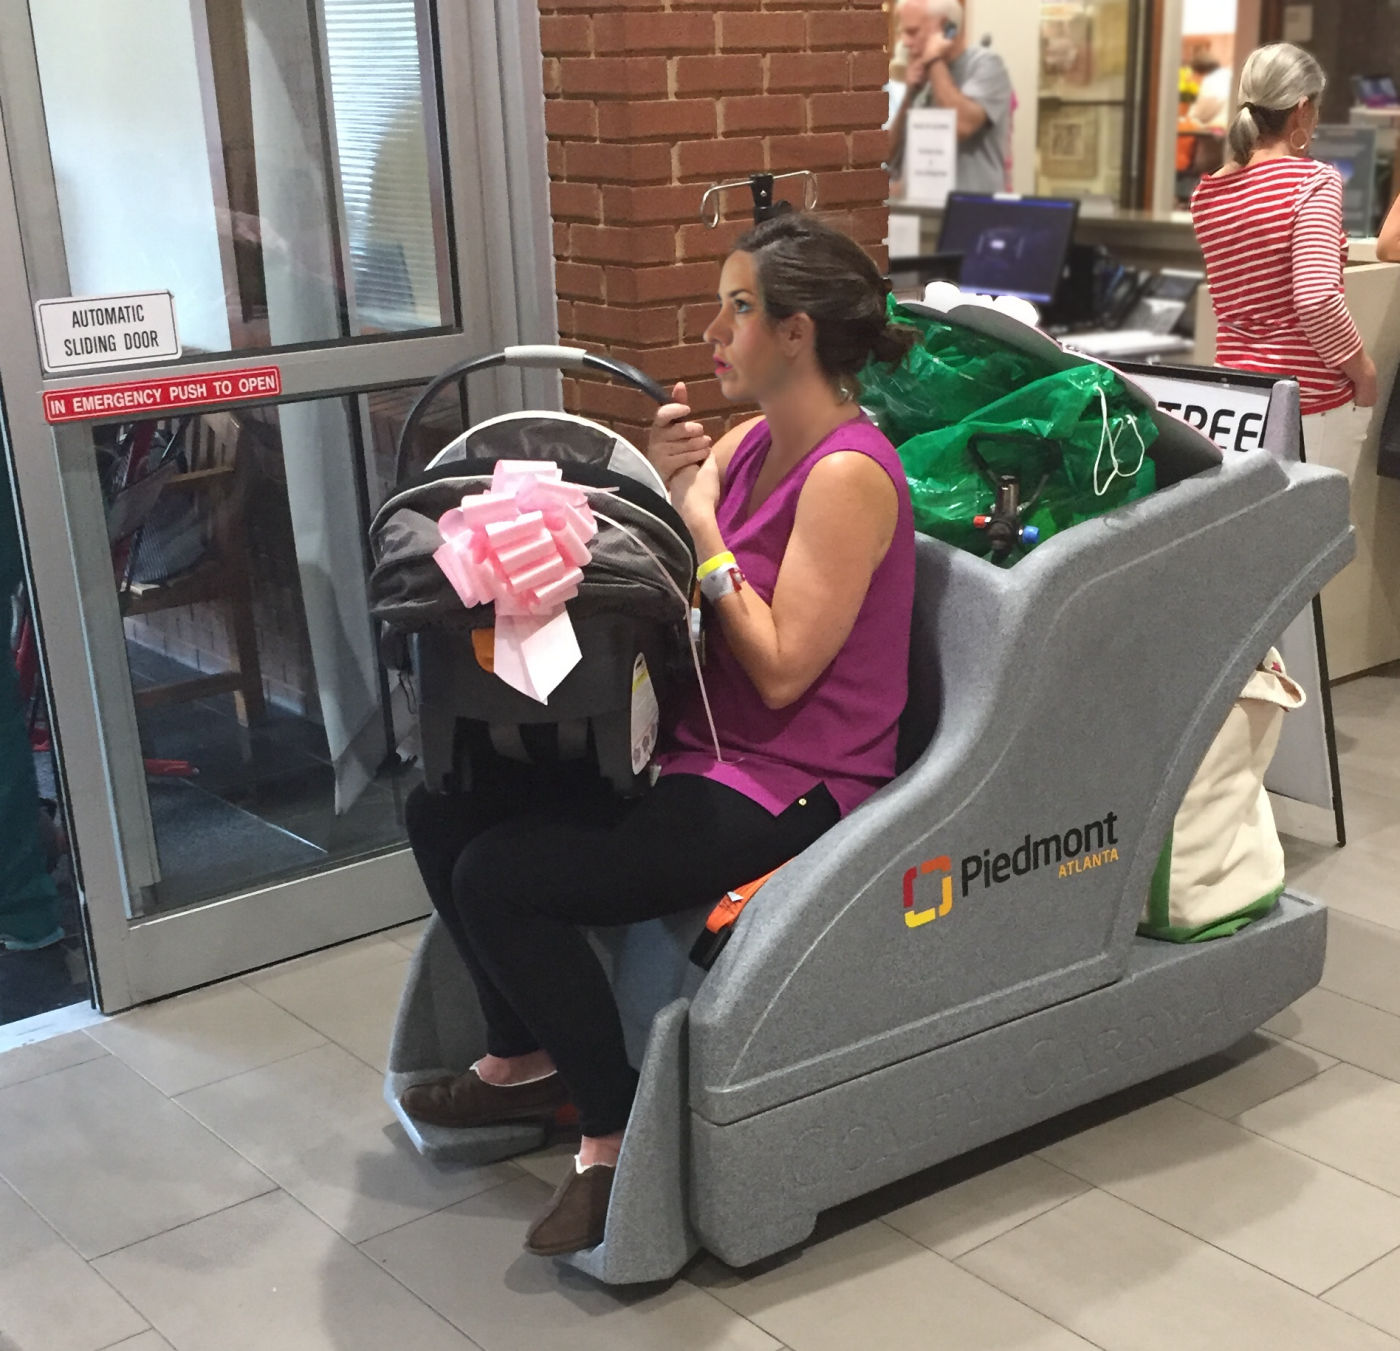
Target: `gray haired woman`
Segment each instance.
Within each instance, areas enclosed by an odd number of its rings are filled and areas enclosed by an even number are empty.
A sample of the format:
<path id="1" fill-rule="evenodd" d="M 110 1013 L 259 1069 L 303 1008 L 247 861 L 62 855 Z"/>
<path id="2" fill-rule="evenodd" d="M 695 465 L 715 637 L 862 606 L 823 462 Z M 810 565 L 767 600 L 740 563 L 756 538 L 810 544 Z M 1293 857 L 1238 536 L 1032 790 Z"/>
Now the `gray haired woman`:
<path id="1" fill-rule="evenodd" d="M 1353 463 L 1368 428 L 1376 393 L 1376 370 L 1346 306 L 1342 277 L 1349 247 L 1342 226 L 1342 182 L 1337 169 L 1308 156 L 1326 78 L 1315 57 L 1294 45 L 1278 42 L 1253 51 L 1242 69 L 1238 108 L 1228 131 L 1229 161 L 1216 173 L 1201 180 L 1191 200 L 1192 221 L 1205 258 L 1208 285 L 1218 324 L 1216 362 L 1221 366 L 1298 379 L 1309 457 L 1332 465 Z"/>

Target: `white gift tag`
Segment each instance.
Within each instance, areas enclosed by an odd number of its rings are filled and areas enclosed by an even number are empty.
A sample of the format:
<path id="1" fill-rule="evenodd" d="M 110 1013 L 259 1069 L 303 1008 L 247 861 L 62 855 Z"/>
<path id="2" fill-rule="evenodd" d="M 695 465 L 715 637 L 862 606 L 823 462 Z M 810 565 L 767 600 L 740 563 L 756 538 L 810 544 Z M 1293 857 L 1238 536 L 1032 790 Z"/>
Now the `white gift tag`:
<path id="1" fill-rule="evenodd" d="M 632 685 L 630 730 L 631 738 L 631 766 L 634 774 L 640 773 L 649 762 L 656 747 L 659 723 L 659 706 L 644 654 L 638 653 L 634 663 Z"/>

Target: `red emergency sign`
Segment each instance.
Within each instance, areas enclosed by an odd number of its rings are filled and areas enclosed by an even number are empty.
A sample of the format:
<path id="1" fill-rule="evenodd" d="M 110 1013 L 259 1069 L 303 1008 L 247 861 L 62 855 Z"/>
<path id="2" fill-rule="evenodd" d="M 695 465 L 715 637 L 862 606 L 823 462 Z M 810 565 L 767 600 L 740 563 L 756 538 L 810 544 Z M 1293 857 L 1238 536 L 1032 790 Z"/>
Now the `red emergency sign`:
<path id="1" fill-rule="evenodd" d="M 43 397 L 45 418 L 50 424 L 157 414 L 174 409 L 271 397 L 281 393 L 280 369 L 277 365 L 224 371 L 217 374 L 178 376 L 46 392 Z"/>

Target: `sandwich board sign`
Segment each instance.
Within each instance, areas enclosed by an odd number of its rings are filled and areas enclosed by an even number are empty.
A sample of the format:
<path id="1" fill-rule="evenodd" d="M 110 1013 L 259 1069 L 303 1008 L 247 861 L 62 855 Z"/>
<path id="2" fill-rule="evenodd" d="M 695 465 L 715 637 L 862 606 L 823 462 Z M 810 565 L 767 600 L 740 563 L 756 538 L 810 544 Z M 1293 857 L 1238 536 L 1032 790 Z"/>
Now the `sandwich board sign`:
<path id="1" fill-rule="evenodd" d="M 1189 368 L 1123 364 L 1124 372 L 1156 401 L 1159 408 L 1176 415 L 1205 434 L 1223 451 L 1248 451 L 1264 445 L 1284 447 L 1283 458 L 1305 458 L 1300 425 L 1292 437 L 1274 423 L 1276 419 L 1299 419 L 1297 397 L 1281 398 L 1283 382 L 1272 377 L 1215 368 Z M 1345 843 L 1345 828 L 1320 599 L 1315 597 L 1308 608 L 1293 620 L 1276 644 L 1287 670 L 1308 694 L 1308 703 L 1285 718 L 1280 742 L 1264 782 L 1267 790 L 1333 811 L 1339 845 Z"/>

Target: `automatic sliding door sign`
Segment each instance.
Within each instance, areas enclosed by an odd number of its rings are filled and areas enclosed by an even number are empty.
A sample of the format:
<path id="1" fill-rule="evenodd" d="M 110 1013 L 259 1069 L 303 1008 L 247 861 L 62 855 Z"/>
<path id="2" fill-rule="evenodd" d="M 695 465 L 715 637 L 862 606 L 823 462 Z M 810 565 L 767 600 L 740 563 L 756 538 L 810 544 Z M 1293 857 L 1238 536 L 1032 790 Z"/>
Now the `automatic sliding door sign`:
<path id="1" fill-rule="evenodd" d="M 43 395 L 45 419 L 50 423 L 110 420 L 132 414 L 146 416 L 177 409 L 260 400 L 281 394 L 280 368 L 274 365 L 109 384 L 48 391 Z"/>
<path id="2" fill-rule="evenodd" d="M 43 365 L 49 372 L 56 373 L 123 364 L 147 364 L 179 358 L 183 353 L 176 328 L 173 297 L 168 291 L 43 300 L 34 305 Z"/>

